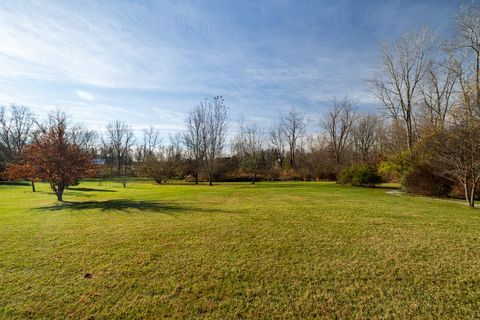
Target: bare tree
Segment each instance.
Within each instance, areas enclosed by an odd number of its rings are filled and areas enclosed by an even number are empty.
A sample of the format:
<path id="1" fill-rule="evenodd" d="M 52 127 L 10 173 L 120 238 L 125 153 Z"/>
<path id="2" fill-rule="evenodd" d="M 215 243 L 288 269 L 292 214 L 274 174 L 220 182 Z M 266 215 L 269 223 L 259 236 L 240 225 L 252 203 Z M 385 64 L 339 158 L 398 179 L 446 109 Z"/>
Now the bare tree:
<path id="1" fill-rule="evenodd" d="M 191 110 L 188 114 L 185 122 L 186 126 L 186 130 L 183 137 L 183 143 L 186 149 L 187 157 L 192 161 L 194 180 L 195 178 L 195 184 L 198 184 L 199 173 L 205 156 L 205 149 L 203 145 L 203 134 L 206 133 L 206 129 L 204 127 L 206 124 L 206 112 L 205 108 L 200 105 Z"/>
<path id="2" fill-rule="evenodd" d="M 458 29 L 458 48 L 462 49 L 466 49 L 465 55 L 473 58 L 473 62 L 470 66 L 470 70 L 473 75 L 475 91 L 475 97 L 477 108 L 480 108 L 480 31 L 480 7 L 469 6 L 464 8 L 462 12 L 458 17 L 457 21 Z"/>
<path id="3" fill-rule="evenodd" d="M 138 173 L 146 177 L 154 178 L 155 181 L 162 181 L 159 177 L 160 167 L 161 166 L 159 157 L 162 155 L 162 151 L 163 149 L 161 145 L 162 141 L 159 130 L 152 127 L 143 130 L 143 141 L 141 145 L 136 148 L 136 153 L 135 158 L 137 167 L 136 168 Z"/>
<path id="4" fill-rule="evenodd" d="M 177 134 L 169 136 L 170 143 L 166 149 L 166 162 L 165 164 L 167 173 L 166 178 L 168 178 L 176 176 L 180 176 L 183 171 L 183 156 L 182 143 L 183 138 L 181 134 L 177 132 Z"/>
<path id="5" fill-rule="evenodd" d="M 154 128 L 155 127 L 149 127 L 148 129 L 144 129 L 143 132 L 143 143 L 141 146 L 140 150 L 141 154 L 140 157 L 143 161 L 144 160 L 150 157 L 154 157 L 158 149 L 162 142 L 162 139 L 160 138 L 160 134 L 159 130 Z"/>
<path id="6" fill-rule="evenodd" d="M 33 113 L 27 108 L 23 106 L 11 105 L 9 109 L 2 107 L 0 110 L 0 153 L 7 162 L 14 162 L 25 146 L 32 140 L 35 123 L 35 118 Z"/>
<path id="7" fill-rule="evenodd" d="M 426 121 L 425 126 L 436 128 L 440 130 L 444 129 L 447 121 L 447 116 L 451 110 L 453 103 L 453 95 L 457 77 L 456 76 L 454 70 L 451 65 L 454 61 L 446 59 L 442 61 L 436 61 L 429 65 L 425 76 L 419 87 L 423 101 L 422 110 L 423 119 Z"/>
<path id="8" fill-rule="evenodd" d="M 227 116 L 228 108 L 224 103 L 224 98 L 220 96 L 216 96 L 209 100 L 207 99 L 196 107 L 191 115 L 192 119 L 192 134 L 194 135 L 189 137 L 188 143 L 191 144 L 189 152 L 197 152 L 197 156 L 203 156 L 203 160 L 206 166 L 207 173 L 210 187 L 213 183 L 213 176 L 215 169 L 215 161 L 224 149 L 225 145 L 227 130 Z M 201 149 L 194 150 L 198 141 L 189 139 L 196 139 L 197 129 L 200 129 L 200 137 Z"/>
<path id="9" fill-rule="evenodd" d="M 293 108 L 285 115 L 281 119 L 281 126 L 283 138 L 287 142 L 289 150 L 289 158 L 290 166 L 295 170 L 297 169 L 296 156 L 298 145 L 301 139 L 305 135 L 306 129 L 306 125 L 304 117 L 302 113 Z"/>
<path id="10" fill-rule="evenodd" d="M 375 95 L 380 99 L 383 104 L 388 115 L 394 119 L 402 119 L 406 129 L 407 137 L 407 147 L 412 150 L 415 141 L 414 114 L 417 107 L 417 101 L 418 91 L 420 83 L 427 73 L 430 62 L 429 57 L 432 37 L 429 30 L 405 35 L 390 47 L 385 46 L 382 51 L 382 60 L 376 77 L 371 81 Z"/>
<path id="11" fill-rule="evenodd" d="M 328 133 L 330 145 L 338 168 L 343 162 L 346 151 L 350 143 L 350 137 L 353 125 L 356 115 L 351 101 L 346 97 L 340 101 L 335 99 L 332 104 L 332 108 L 327 113 L 323 122 L 323 126 L 327 133 Z"/>
<path id="12" fill-rule="evenodd" d="M 451 61 L 449 65 L 451 72 L 455 75 L 459 94 L 459 100 L 461 100 L 461 110 L 456 110 L 461 112 L 461 117 L 480 117 L 480 19 L 480 8 L 473 6 L 466 6 L 457 17 L 457 32 L 456 37 L 449 42 L 447 46 L 450 55 Z"/>
<path id="13" fill-rule="evenodd" d="M 102 140 L 104 148 L 114 162 L 117 169 L 117 175 L 123 177 L 123 186 L 126 187 L 126 179 L 128 162 L 130 158 L 130 153 L 134 144 L 134 135 L 133 131 L 126 123 L 119 121 L 113 121 L 108 124 L 106 133 Z"/>
<path id="14" fill-rule="evenodd" d="M 426 148 L 431 155 L 431 161 L 438 169 L 438 174 L 454 182 L 459 183 L 463 186 L 464 190 L 465 198 L 470 207 L 474 207 L 475 198 L 475 194 L 480 178 L 480 128 L 477 122 L 469 122 L 454 126 L 448 129 L 438 132 L 427 141 Z"/>
<path id="15" fill-rule="evenodd" d="M 83 150 L 87 150 L 94 158 L 98 152 L 98 139 L 99 137 L 97 132 L 93 130 L 86 129 L 83 125 L 72 125 L 69 134 L 69 139 L 74 143 L 80 146 Z"/>
<path id="16" fill-rule="evenodd" d="M 269 134 L 268 145 L 272 150 L 276 158 L 275 162 L 275 166 L 277 166 L 281 169 L 283 168 L 284 164 L 285 147 L 285 143 L 283 135 L 282 128 L 280 124 L 274 124 L 270 130 Z"/>
<path id="17" fill-rule="evenodd" d="M 225 142 L 227 130 L 227 114 L 228 108 L 224 103 L 223 97 L 219 96 L 215 96 L 212 100 L 208 101 L 203 107 L 205 111 L 205 125 L 202 132 L 204 155 L 207 169 L 209 184 L 211 187 L 215 165 L 215 161 L 225 147 Z"/>
<path id="18" fill-rule="evenodd" d="M 354 145 L 357 152 L 360 156 L 361 161 L 364 162 L 368 160 L 368 157 L 377 142 L 378 136 L 378 131 L 380 127 L 380 119 L 375 115 L 367 115 L 363 116 L 359 116 L 353 125 L 352 130 L 352 136 Z"/>
<path id="19" fill-rule="evenodd" d="M 255 184 L 257 177 L 258 172 L 261 166 L 262 149 L 264 142 L 264 133 L 262 129 L 255 123 L 251 123 L 246 125 L 241 122 L 240 128 L 240 132 L 237 136 L 235 140 L 237 152 L 241 152 L 241 157 L 242 165 L 250 174 L 252 183 Z"/>

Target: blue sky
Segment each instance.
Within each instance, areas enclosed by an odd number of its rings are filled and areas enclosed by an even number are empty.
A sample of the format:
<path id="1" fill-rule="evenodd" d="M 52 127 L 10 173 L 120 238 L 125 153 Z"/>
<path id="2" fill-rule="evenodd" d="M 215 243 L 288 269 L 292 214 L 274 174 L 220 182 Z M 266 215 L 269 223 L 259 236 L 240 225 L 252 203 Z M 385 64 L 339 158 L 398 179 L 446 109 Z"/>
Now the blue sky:
<path id="1" fill-rule="evenodd" d="M 0 104 L 24 104 L 40 115 L 56 107 L 64 108 L 77 120 L 94 129 L 104 128 L 109 121 L 119 119 L 127 122 L 138 131 L 151 125 L 160 129 L 164 135 L 182 130 L 186 112 L 206 97 L 222 94 L 230 110 L 230 119 L 234 122 L 241 116 L 267 127 L 283 112 L 294 106 L 306 114 L 314 131 L 333 96 L 351 96 L 362 111 L 374 110 L 376 103 L 365 81 L 372 76 L 382 43 L 396 39 L 404 32 L 428 26 L 441 35 L 449 32 L 460 1 L 449 0 L 409 1 L 369 1 L 365 0 L 335 1 L 233 1 L 17 1 L 0 2 Z"/>

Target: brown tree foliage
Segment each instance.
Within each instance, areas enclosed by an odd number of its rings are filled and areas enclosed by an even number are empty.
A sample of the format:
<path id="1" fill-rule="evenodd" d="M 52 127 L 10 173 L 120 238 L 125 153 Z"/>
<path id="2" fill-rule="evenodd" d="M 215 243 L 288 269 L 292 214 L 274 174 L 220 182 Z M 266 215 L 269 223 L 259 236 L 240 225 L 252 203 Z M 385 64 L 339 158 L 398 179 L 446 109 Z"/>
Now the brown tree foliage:
<path id="1" fill-rule="evenodd" d="M 66 115 L 60 112 L 50 114 L 47 124 L 41 127 L 40 133 L 36 138 L 34 142 L 24 148 L 21 156 L 22 162 L 14 167 L 10 171 L 10 178 L 25 178 L 25 174 L 29 175 L 34 173 L 37 180 L 48 181 L 58 200 L 63 202 L 63 195 L 65 188 L 74 183 L 76 179 L 95 175 L 95 168 L 90 153 L 83 149 L 75 140 L 75 136 L 69 132 Z"/>
<path id="2" fill-rule="evenodd" d="M 36 192 L 35 185 L 35 181 L 39 181 L 37 172 L 34 166 L 30 164 L 25 162 L 17 163 L 8 164 L 6 169 L 3 175 L 4 178 L 8 180 L 26 180 L 31 182 L 32 190 L 34 192 Z"/>

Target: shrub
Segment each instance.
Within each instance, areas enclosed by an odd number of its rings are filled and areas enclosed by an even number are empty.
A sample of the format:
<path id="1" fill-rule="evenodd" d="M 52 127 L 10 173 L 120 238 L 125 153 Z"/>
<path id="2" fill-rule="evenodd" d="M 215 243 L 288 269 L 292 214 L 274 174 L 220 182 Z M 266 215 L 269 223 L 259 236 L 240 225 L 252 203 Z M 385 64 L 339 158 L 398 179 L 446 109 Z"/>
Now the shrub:
<path id="1" fill-rule="evenodd" d="M 452 192 L 453 184 L 450 180 L 435 174 L 435 170 L 428 165 L 424 164 L 412 170 L 406 175 L 405 180 L 406 191 L 409 193 L 427 196 L 446 197 Z"/>
<path id="2" fill-rule="evenodd" d="M 348 167 L 341 171 L 337 178 L 337 182 L 343 184 L 349 184 L 357 186 L 374 186 L 377 184 L 381 183 L 382 179 L 380 175 L 377 172 L 376 168 L 366 165 L 357 165 Z"/>
<path id="3" fill-rule="evenodd" d="M 405 181 L 406 177 L 410 171 L 418 167 L 419 163 L 418 155 L 411 151 L 403 151 L 403 152 L 395 154 L 389 156 L 389 158 L 381 162 L 379 166 L 378 171 L 380 174 L 388 179 L 387 181 L 395 180 L 399 180 L 401 185 L 401 189 L 405 189 Z"/>
<path id="4" fill-rule="evenodd" d="M 459 183 L 454 183 L 451 191 L 450 196 L 462 199 L 465 199 L 465 195 L 464 186 Z M 480 199 L 480 187 L 477 186 L 477 187 L 474 194 L 475 201 L 476 200 Z"/>
<path id="5" fill-rule="evenodd" d="M 304 179 L 301 174 L 301 173 L 292 169 L 288 169 L 288 170 L 283 171 L 281 176 L 280 179 L 286 181 L 304 181 Z"/>

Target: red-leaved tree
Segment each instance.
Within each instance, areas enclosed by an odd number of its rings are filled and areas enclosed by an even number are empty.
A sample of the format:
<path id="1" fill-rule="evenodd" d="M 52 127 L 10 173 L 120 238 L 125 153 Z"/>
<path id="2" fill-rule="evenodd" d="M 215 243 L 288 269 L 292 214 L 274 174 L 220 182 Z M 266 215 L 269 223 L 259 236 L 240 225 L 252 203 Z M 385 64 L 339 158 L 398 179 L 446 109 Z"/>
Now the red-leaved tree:
<path id="1" fill-rule="evenodd" d="M 31 182 L 32 190 L 34 192 L 36 192 L 35 185 L 35 181 L 39 181 L 37 171 L 33 165 L 25 162 L 18 163 L 8 164 L 4 173 L 3 177 L 8 180 L 26 180 Z"/>
<path id="2" fill-rule="evenodd" d="M 25 179 L 27 175 L 33 174 L 36 176 L 28 178 L 32 180 L 38 179 L 44 181 L 48 181 L 58 200 L 63 202 L 63 194 L 66 187 L 72 184 L 78 179 L 95 175 L 95 168 L 90 153 L 82 148 L 78 141 L 78 132 L 69 129 L 68 124 L 68 118 L 64 113 L 57 111 L 49 115 L 48 120 L 44 125 L 40 125 L 39 133 L 31 144 L 25 147 L 21 155 L 21 163 L 13 166 L 8 172 L 10 178 Z"/>

